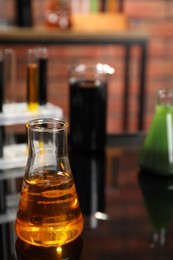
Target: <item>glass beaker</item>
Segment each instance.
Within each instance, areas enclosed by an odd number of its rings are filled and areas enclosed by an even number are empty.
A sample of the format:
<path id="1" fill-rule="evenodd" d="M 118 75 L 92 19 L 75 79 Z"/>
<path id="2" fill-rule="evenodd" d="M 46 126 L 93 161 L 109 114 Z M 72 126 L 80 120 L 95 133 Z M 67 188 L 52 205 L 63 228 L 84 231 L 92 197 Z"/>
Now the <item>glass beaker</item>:
<path id="1" fill-rule="evenodd" d="M 83 219 L 79 203 L 75 185 L 68 157 L 67 135 L 68 123 L 61 120 L 49 118 L 31 120 L 26 124 L 28 131 L 28 145 L 29 151 L 25 174 L 22 187 L 16 221 L 16 233 L 21 240 L 33 245 L 46 247 L 63 245 L 73 240 L 80 235 L 83 229 Z"/>
<path id="2" fill-rule="evenodd" d="M 52 27 L 63 29 L 67 29 L 71 27 L 72 27 L 72 23 L 71 6 L 71 0 L 49 0 L 47 9 L 45 14 L 46 20 L 46 25 L 51 28 Z"/>
<path id="3" fill-rule="evenodd" d="M 108 75 L 114 73 L 114 69 L 106 64 L 96 63 L 98 64 L 80 64 L 76 66 L 71 67 L 69 75 L 70 109 L 70 143 L 72 148 L 81 151 L 99 151 L 104 149 L 105 145 L 106 134 L 107 112 L 107 93 Z"/>
<path id="4" fill-rule="evenodd" d="M 150 170 L 154 173 L 164 175 L 168 175 L 173 174 L 173 89 L 161 89 L 157 91 L 157 102 L 154 117 L 151 125 L 146 137 L 144 141 L 143 147 L 142 147 L 139 159 L 139 165 L 144 169 Z"/>

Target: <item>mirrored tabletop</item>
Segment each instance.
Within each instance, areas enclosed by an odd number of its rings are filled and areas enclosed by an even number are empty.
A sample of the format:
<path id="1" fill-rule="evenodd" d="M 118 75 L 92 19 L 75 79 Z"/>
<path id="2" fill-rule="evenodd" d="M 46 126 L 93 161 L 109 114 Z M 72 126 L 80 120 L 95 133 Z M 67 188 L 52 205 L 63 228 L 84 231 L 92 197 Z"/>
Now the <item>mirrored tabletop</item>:
<path id="1" fill-rule="evenodd" d="M 31 259 L 45 259 L 49 260 L 60 259 L 102 260 L 127 259 L 172 259 L 173 251 L 173 223 L 172 219 L 173 207 L 173 178 L 167 176 L 166 178 L 155 176 L 149 173 L 140 171 L 138 164 L 138 158 L 139 150 L 133 147 L 122 151 L 121 156 L 115 158 L 112 167 L 108 167 L 109 160 L 107 152 L 96 154 L 85 154 L 74 152 L 70 152 L 71 165 L 80 203 L 84 218 L 84 229 L 81 235 L 74 241 L 61 247 L 54 247 L 46 248 L 29 245 L 17 238 L 14 227 L 21 186 L 24 173 L 24 168 L 19 168 L 1 171 L 0 176 L 0 259 L 4 260 Z"/>

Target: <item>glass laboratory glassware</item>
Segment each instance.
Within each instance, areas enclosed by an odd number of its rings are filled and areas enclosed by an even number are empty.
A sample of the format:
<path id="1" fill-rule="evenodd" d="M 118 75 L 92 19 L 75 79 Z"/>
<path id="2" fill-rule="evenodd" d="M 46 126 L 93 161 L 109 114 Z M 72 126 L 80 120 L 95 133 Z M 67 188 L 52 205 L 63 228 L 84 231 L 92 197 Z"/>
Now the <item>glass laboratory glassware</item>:
<path id="1" fill-rule="evenodd" d="M 173 89 L 161 89 L 157 91 L 157 102 L 154 117 L 149 130 L 144 141 L 144 143 L 140 153 L 139 160 L 139 164 L 143 169 L 150 170 L 150 172 L 157 174 L 166 175 L 173 175 Z"/>
<path id="2" fill-rule="evenodd" d="M 105 146 L 106 136 L 107 108 L 107 94 L 108 76 L 114 73 L 114 68 L 113 68 L 106 64 L 96 63 L 98 64 L 81 64 L 74 66 L 70 67 L 69 78 L 70 108 L 70 144 L 72 148 L 77 150 L 86 152 L 95 151 L 99 151 L 104 150 Z"/>
<path id="3" fill-rule="evenodd" d="M 16 53 L 14 49 L 12 49 L 8 48 L 4 50 L 3 55 L 3 68 L 1 72 L 3 71 L 3 107 L 2 112 L 3 110 L 4 115 L 8 116 L 9 113 L 15 113 L 16 110 L 17 96 L 18 91 L 16 91 L 16 67 L 17 63 L 16 58 Z M 10 126 L 5 126 L 4 129 L 4 145 L 11 145 L 16 143 L 16 138 L 14 128 Z"/>
<path id="4" fill-rule="evenodd" d="M 39 75 L 38 80 L 39 84 L 38 91 L 39 105 L 46 105 L 47 101 L 47 85 L 48 77 L 47 73 L 48 67 L 48 49 L 45 47 L 39 47 L 37 50 L 38 65 L 39 69 Z"/>
<path id="5" fill-rule="evenodd" d="M 33 23 L 33 10 L 32 1 L 30 0 L 15 0 L 15 4 L 16 18 L 16 25 L 20 27 L 32 27 Z"/>
<path id="6" fill-rule="evenodd" d="M 12 49 L 6 49 L 5 48 L 3 57 L 4 59 L 3 69 L 4 77 L 4 83 L 3 81 L 4 87 L 4 98 L 3 103 L 6 104 L 11 104 L 11 105 L 16 103 L 16 54 L 14 50 Z M 11 109 L 13 112 L 14 107 L 12 105 Z M 6 110 L 5 108 L 2 109 Z"/>
<path id="7" fill-rule="evenodd" d="M 0 72 L 1 70 L 0 77 L 0 113 L 2 113 L 3 109 L 3 102 L 4 88 L 3 81 L 4 83 L 3 74 L 3 53 L 0 49 Z M 0 126 L 0 158 L 3 157 L 3 137 L 4 127 L 2 126 Z"/>
<path id="8" fill-rule="evenodd" d="M 76 239 L 81 233 L 83 229 L 83 217 L 81 211 L 74 181 L 67 153 L 68 148 L 67 143 L 67 135 L 68 123 L 61 120 L 49 118 L 31 120 L 26 124 L 28 131 L 28 143 L 29 153 L 21 193 L 16 221 L 16 232 L 19 238 L 29 244 L 46 247 L 55 246 L 60 246 Z"/>
<path id="9" fill-rule="evenodd" d="M 39 73 L 37 56 L 37 52 L 36 49 L 29 49 L 27 52 L 27 98 L 28 110 L 33 111 L 38 110 L 39 104 Z"/>
<path id="10" fill-rule="evenodd" d="M 67 29 L 71 27 L 72 27 L 72 23 L 71 6 L 71 0 L 49 0 L 48 5 L 45 16 L 46 18 L 46 25 L 51 28 L 53 27 L 61 29 Z"/>

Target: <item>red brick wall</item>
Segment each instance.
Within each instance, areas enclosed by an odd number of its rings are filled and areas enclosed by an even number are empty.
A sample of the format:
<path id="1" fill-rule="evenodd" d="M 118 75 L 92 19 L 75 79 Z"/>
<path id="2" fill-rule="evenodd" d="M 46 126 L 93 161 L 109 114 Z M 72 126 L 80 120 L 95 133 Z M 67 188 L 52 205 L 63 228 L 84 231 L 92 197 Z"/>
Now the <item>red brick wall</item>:
<path id="1" fill-rule="evenodd" d="M 155 93 L 157 89 L 164 87 L 172 87 L 173 83 L 173 61 L 172 57 L 173 27 L 173 14 L 171 10 L 173 10 L 173 1 L 165 0 L 126 0 L 125 5 L 125 12 L 129 18 L 129 27 L 131 30 L 136 29 L 143 29 L 149 31 L 150 37 L 148 47 L 147 77 L 147 91 L 146 114 L 145 127 L 148 128 L 152 118 L 154 110 L 155 102 Z"/>
<path id="2" fill-rule="evenodd" d="M 173 1 L 165 0 L 125 0 L 124 11 L 128 18 L 129 24 L 129 30 L 147 30 L 150 34 L 148 46 L 147 73 L 146 84 L 147 97 L 145 110 L 146 114 L 145 121 L 145 129 L 147 130 L 150 124 L 154 112 L 155 100 L 155 93 L 158 88 L 165 87 L 172 87 L 173 83 L 173 16 Z M 109 86 L 107 132 L 112 133 L 121 131 L 122 119 L 121 111 L 122 100 L 123 78 L 124 64 L 123 60 L 124 50 L 121 46 L 119 47 L 109 46 L 105 47 L 101 46 L 81 46 L 76 48 L 75 46 L 49 46 L 49 68 L 48 100 L 62 107 L 64 110 L 65 119 L 68 120 L 69 111 L 68 110 L 68 66 L 74 62 L 97 61 L 107 63 L 115 67 L 116 71 L 115 75 L 110 77 Z M 26 59 L 26 49 L 30 47 L 12 46 L 16 49 L 18 60 L 17 76 L 18 78 L 17 87 L 18 90 L 16 99 L 19 101 L 25 100 L 26 94 L 26 70 L 25 65 Z M 138 97 L 137 86 L 138 86 L 137 73 L 138 63 L 137 65 L 138 48 L 134 48 L 132 52 L 132 60 L 131 79 L 132 83 L 131 92 L 131 114 L 130 118 L 131 122 L 131 131 L 135 131 L 135 125 L 137 113 L 136 109 L 136 105 Z M 44 22 L 44 11 L 47 0 L 33 0 L 34 26 Z M 12 11 L 9 18 L 12 19 Z"/>

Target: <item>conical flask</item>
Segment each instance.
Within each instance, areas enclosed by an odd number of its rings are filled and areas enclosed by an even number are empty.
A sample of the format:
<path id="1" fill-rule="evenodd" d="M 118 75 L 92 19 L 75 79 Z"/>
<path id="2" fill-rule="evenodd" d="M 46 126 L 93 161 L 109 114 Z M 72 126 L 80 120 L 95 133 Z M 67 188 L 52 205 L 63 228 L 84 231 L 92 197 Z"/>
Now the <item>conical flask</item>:
<path id="1" fill-rule="evenodd" d="M 143 144 L 139 158 L 139 165 L 144 169 L 150 170 L 153 173 L 163 175 L 173 175 L 173 89 L 161 89 L 157 91 L 157 102 L 154 117 L 149 130 Z"/>
<path id="2" fill-rule="evenodd" d="M 48 247 L 53 246 L 60 246 L 76 239 L 81 233 L 83 229 L 83 219 L 79 203 L 75 185 L 69 161 L 68 154 L 67 135 L 68 123 L 61 120 L 49 118 L 30 120 L 26 125 L 28 132 L 28 157 L 25 175 L 23 181 L 16 221 L 16 232 L 19 238 L 27 243 L 38 246 Z"/>

